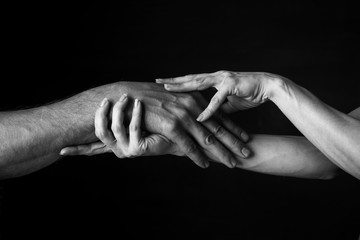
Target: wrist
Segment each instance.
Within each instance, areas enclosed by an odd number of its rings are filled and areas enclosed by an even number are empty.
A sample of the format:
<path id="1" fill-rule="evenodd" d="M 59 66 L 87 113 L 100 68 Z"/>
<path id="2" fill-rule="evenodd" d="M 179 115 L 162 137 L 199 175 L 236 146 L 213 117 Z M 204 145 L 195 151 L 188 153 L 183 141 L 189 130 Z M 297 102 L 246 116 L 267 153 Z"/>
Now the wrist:
<path id="1" fill-rule="evenodd" d="M 278 75 L 271 74 L 266 77 L 265 82 L 265 92 L 267 99 L 275 103 L 275 104 L 278 102 L 287 95 L 289 95 L 291 86 L 291 82 L 290 80 Z"/>

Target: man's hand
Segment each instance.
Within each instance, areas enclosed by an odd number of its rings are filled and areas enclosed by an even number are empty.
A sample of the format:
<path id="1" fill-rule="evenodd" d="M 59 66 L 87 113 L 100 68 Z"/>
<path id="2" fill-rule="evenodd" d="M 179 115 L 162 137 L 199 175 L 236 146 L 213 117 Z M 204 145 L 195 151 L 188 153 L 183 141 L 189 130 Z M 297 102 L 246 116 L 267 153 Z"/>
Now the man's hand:
<path id="1" fill-rule="evenodd" d="M 183 154 L 179 151 L 179 147 L 175 144 L 171 142 L 165 137 L 159 134 L 150 134 L 144 135 L 141 130 L 141 118 L 142 114 L 141 103 L 137 98 L 135 101 L 129 126 L 126 128 L 123 122 L 125 113 L 124 112 L 129 100 L 126 93 L 120 97 L 120 98 L 113 106 L 111 127 L 109 127 L 109 116 L 110 104 L 107 98 L 103 99 L 95 114 L 95 134 L 100 141 L 92 143 L 75 146 L 67 147 L 61 150 L 60 154 L 64 156 L 77 155 L 86 155 L 91 156 L 111 152 L 115 154 L 119 158 L 130 158 L 144 156 L 172 154 L 182 156 Z"/>
<path id="2" fill-rule="evenodd" d="M 164 79 L 157 79 L 156 82 L 164 85 L 165 89 L 174 92 L 183 92 L 206 89 L 210 87 L 215 87 L 218 91 L 213 97 L 206 109 L 198 116 L 197 121 L 204 121 L 211 117 L 221 105 L 223 112 L 228 113 L 257 106 L 268 100 L 268 94 L 267 83 L 269 80 L 278 78 L 279 76 L 267 73 L 218 71 L 214 73 L 189 75 L 181 77 Z M 227 98 L 228 102 L 223 104 Z"/>
<path id="3" fill-rule="evenodd" d="M 152 133 L 161 134 L 177 145 L 182 153 L 186 155 L 191 159 L 199 166 L 204 167 L 208 166 L 208 160 L 222 163 L 229 167 L 235 167 L 237 163 L 237 158 L 246 158 L 251 152 L 244 146 L 243 141 L 247 141 L 248 137 L 244 131 L 238 127 L 228 119 L 219 115 L 200 124 L 194 120 L 195 116 L 200 113 L 206 104 L 206 100 L 198 93 L 171 93 L 164 90 L 162 86 L 150 83 L 128 82 L 121 82 L 121 92 L 127 93 L 129 98 L 134 99 L 139 99 L 144 105 L 144 114 L 143 128 Z M 128 110 L 128 119 L 130 119 L 130 112 L 131 106 Z M 222 122 L 219 125 L 218 121 Z"/>

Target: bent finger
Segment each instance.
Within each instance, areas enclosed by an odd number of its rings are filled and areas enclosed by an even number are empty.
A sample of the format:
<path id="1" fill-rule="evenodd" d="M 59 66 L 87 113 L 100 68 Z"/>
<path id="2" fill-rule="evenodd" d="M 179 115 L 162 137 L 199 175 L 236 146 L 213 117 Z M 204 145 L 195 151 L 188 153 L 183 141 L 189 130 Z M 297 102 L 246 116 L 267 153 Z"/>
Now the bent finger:
<path id="1" fill-rule="evenodd" d="M 182 152 L 186 155 L 197 165 L 203 168 L 207 168 L 209 166 L 209 162 L 208 159 L 202 151 L 200 151 L 199 146 L 184 132 L 180 130 L 178 130 L 173 132 L 172 137 L 170 140 L 177 144 Z"/>
<path id="2" fill-rule="evenodd" d="M 197 122 L 191 119 L 190 118 L 190 123 L 186 124 L 189 126 L 188 129 L 189 132 L 199 144 L 202 148 L 206 150 L 209 155 L 210 158 L 213 158 L 214 161 L 222 163 L 227 166 L 231 168 L 236 166 L 236 161 L 231 152 L 227 149 L 216 139 L 214 135 L 210 132 L 203 126 Z"/>
<path id="3" fill-rule="evenodd" d="M 213 87 L 216 83 L 216 78 L 211 76 L 206 76 L 208 77 L 197 77 L 189 81 L 181 83 L 171 84 L 166 84 L 165 83 L 164 88 L 169 91 L 181 92 L 185 92 L 199 90 L 204 90 L 208 88 Z"/>
<path id="4" fill-rule="evenodd" d="M 219 90 L 212 98 L 209 104 L 204 111 L 200 114 L 196 120 L 200 122 L 201 122 L 205 121 L 211 117 L 226 99 L 226 98 L 228 94 L 226 90 Z"/>
<path id="5" fill-rule="evenodd" d="M 132 115 L 131 121 L 129 126 L 130 146 L 135 147 L 137 147 L 140 141 L 141 137 L 141 118 L 142 114 L 141 109 L 141 102 L 137 99 L 135 99 Z"/>
<path id="6" fill-rule="evenodd" d="M 220 112 L 219 112 L 214 116 L 215 118 L 215 119 L 222 123 L 223 126 L 234 135 L 238 138 L 242 140 L 243 142 L 247 142 L 249 140 L 249 136 L 246 132 L 245 130 L 244 130 L 233 122 L 232 120 L 225 116 Z"/>
<path id="7" fill-rule="evenodd" d="M 107 145 L 111 145 L 114 141 L 115 139 L 113 135 L 108 128 L 108 121 L 107 114 L 109 110 L 109 103 L 108 99 L 105 98 L 96 112 L 95 117 L 95 133 L 98 138 L 105 144 Z"/>
<path id="8" fill-rule="evenodd" d="M 127 94 L 123 94 L 120 98 L 116 103 L 113 108 L 112 124 L 111 127 L 113 133 L 117 141 L 122 144 L 127 144 L 128 141 L 127 138 L 126 130 L 123 123 L 124 119 L 124 110 L 128 102 L 128 99 Z"/>
<path id="9" fill-rule="evenodd" d="M 242 158 L 246 158 L 250 155 L 248 155 L 249 150 L 245 150 L 246 147 L 242 140 L 238 138 L 238 137 L 234 135 L 228 130 L 219 124 L 215 121 L 215 120 L 211 119 L 210 120 L 203 122 L 203 123 L 210 132 L 215 136 L 217 140 L 221 143 L 230 151 L 234 154 Z"/>

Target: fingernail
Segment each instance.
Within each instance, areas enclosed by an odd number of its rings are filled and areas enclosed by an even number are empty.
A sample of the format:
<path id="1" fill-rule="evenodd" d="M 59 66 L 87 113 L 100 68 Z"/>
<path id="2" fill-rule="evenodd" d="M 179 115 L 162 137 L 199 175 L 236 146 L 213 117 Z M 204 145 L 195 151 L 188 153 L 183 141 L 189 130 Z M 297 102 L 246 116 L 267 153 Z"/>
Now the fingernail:
<path id="1" fill-rule="evenodd" d="M 242 140 L 245 141 L 245 142 L 249 140 L 249 136 L 244 132 L 242 132 L 241 135 Z"/>
<path id="2" fill-rule="evenodd" d="M 164 88 L 166 89 L 170 89 L 170 86 L 168 84 L 164 84 Z"/>
<path id="3" fill-rule="evenodd" d="M 108 99 L 106 98 L 104 98 L 101 103 L 100 106 L 101 107 L 103 107 L 108 101 Z"/>
<path id="4" fill-rule="evenodd" d="M 139 106 L 139 102 L 141 102 L 137 99 L 135 99 L 135 103 L 134 103 L 136 108 L 137 107 Z"/>
<path id="5" fill-rule="evenodd" d="M 247 157 L 250 155 L 250 150 L 247 148 L 244 148 L 243 147 L 242 152 L 246 158 Z"/>
<path id="6" fill-rule="evenodd" d="M 62 149 L 59 154 L 61 155 L 65 155 L 66 154 L 66 150 L 64 149 Z"/>
<path id="7" fill-rule="evenodd" d="M 156 83 L 161 83 L 162 81 L 162 79 L 155 79 Z"/>
<path id="8" fill-rule="evenodd" d="M 127 94 L 124 94 L 120 97 L 119 101 L 122 102 L 126 100 L 127 98 Z"/>
<path id="9" fill-rule="evenodd" d="M 204 117 L 203 113 L 202 115 L 201 113 L 196 120 L 199 122 L 201 122 Z"/>

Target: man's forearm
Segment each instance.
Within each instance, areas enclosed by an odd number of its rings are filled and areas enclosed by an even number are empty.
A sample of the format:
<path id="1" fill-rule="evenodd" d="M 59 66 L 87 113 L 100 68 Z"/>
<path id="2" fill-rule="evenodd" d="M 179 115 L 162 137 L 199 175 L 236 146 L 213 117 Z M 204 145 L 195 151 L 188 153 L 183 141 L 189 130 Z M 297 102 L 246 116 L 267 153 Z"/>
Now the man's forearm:
<path id="1" fill-rule="evenodd" d="M 244 160 L 240 160 L 238 167 L 247 170 L 263 173 L 282 176 L 317 179 L 329 179 L 333 178 L 338 170 L 338 167 L 330 161 L 313 145 L 304 137 L 290 136 L 262 135 L 252 135 L 248 146 L 253 150 L 254 154 L 249 158 Z"/>
<path id="2" fill-rule="evenodd" d="M 112 100 L 116 100 L 126 89 L 119 83 L 114 83 L 85 91 L 68 99 L 49 105 L 31 109 L 11 112 L 0 113 L 0 178 L 6 178 L 20 176 L 33 172 L 50 164 L 60 158 L 59 151 L 66 146 L 86 143 L 95 141 L 94 128 L 93 124 L 95 111 L 102 99 L 106 97 Z"/>

